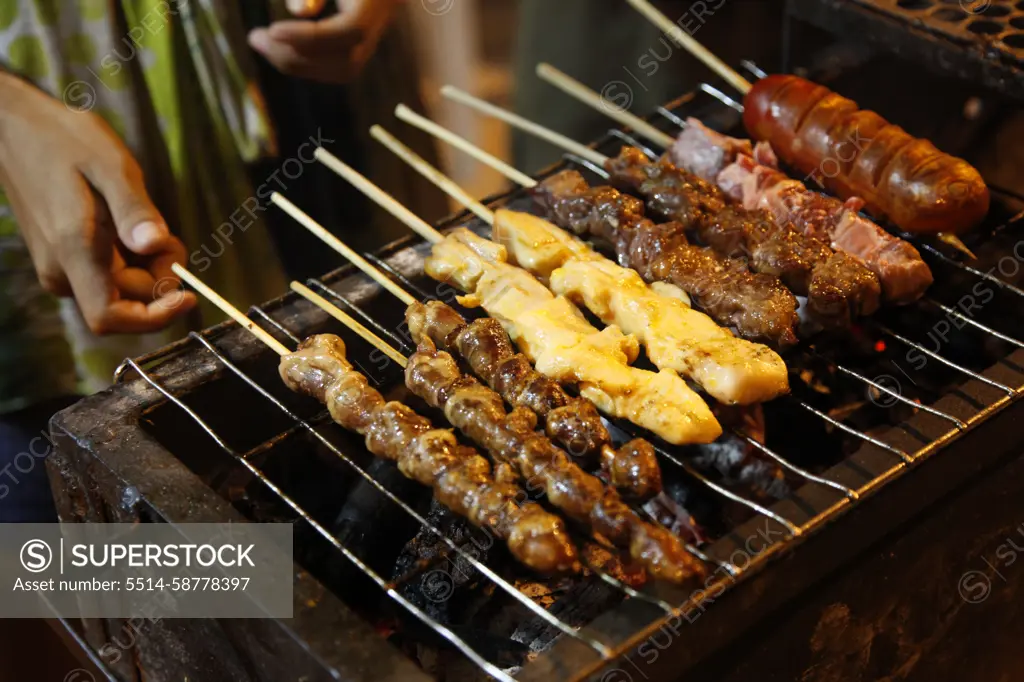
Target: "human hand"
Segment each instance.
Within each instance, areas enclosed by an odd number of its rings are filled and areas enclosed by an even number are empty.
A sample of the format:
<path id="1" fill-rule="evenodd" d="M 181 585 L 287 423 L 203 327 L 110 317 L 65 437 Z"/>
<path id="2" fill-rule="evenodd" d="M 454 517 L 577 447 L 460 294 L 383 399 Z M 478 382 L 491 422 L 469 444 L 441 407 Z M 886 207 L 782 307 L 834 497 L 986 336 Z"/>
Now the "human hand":
<path id="1" fill-rule="evenodd" d="M 96 334 L 143 333 L 159 330 L 192 308 L 196 301 L 194 293 L 177 291 L 179 280 L 170 270 L 173 262 L 185 262 L 185 246 L 171 234 L 145 191 L 141 169 L 123 143 L 99 117 L 89 112 L 73 111 L 30 84 L 10 75 L 0 73 L 0 185 L 5 191 L 43 287 L 57 296 L 74 296 L 89 328 Z"/>
<path id="2" fill-rule="evenodd" d="M 392 21 L 397 7 L 403 0 L 337 0 L 339 13 L 318 21 L 308 20 L 323 10 L 327 0 L 288 0 L 287 5 L 290 11 L 302 19 L 278 21 L 265 28 L 254 29 L 249 35 L 249 45 L 283 73 L 322 82 L 339 84 L 348 82 L 357 77 L 374 52 L 382 35 Z"/>

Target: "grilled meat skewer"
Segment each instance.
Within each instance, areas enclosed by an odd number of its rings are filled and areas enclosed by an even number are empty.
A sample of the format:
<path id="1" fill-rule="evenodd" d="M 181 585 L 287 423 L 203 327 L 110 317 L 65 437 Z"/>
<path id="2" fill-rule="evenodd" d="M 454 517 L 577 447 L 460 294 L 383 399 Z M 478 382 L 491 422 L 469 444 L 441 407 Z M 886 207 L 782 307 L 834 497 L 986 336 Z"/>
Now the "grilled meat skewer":
<path id="1" fill-rule="evenodd" d="M 573 519 L 625 549 L 654 576 L 678 584 L 703 575 L 703 566 L 688 553 L 680 540 L 663 528 L 645 522 L 620 500 L 615 491 L 581 469 L 546 437 L 535 431 L 536 417 L 530 410 L 518 407 L 507 413 L 501 395 L 461 372 L 450 354 L 437 350 L 429 339 L 424 339 L 409 360 L 406 370 L 406 385 L 417 395 L 434 407 L 442 409 L 450 422 L 499 461 L 515 467 L 523 479 L 542 482 L 549 501 Z"/>
<path id="2" fill-rule="evenodd" d="M 547 435 L 573 456 L 587 459 L 599 457 L 604 475 L 615 488 L 632 497 L 646 499 L 661 491 L 661 474 L 653 446 L 644 439 L 633 439 L 616 450 L 612 446 L 612 439 L 597 410 L 590 401 L 569 395 L 562 386 L 534 369 L 525 355 L 516 352 L 502 326 L 492 318 L 480 318 L 468 324 L 457 311 L 440 301 L 431 301 L 425 304 L 415 302 L 406 309 L 406 320 L 413 338 L 418 344 L 427 338 L 438 347 L 465 361 L 476 375 L 513 406 L 531 410 L 544 421 Z"/>
<path id="3" fill-rule="evenodd" d="M 394 461 L 405 476 L 432 488 L 437 499 L 450 509 L 504 540 L 513 556 L 527 566 L 546 575 L 579 571 L 577 551 L 570 541 L 563 520 L 527 499 L 525 491 L 509 483 L 496 481 L 487 460 L 471 448 L 459 444 L 451 431 L 433 428 L 428 420 L 399 402 L 387 402 L 346 359 L 344 342 L 338 336 L 323 334 L 310 337 L 301 343 L 296 351 L 281 357 L 279 372 L 284 383 L 292 390 L 315 398 L 326 405 L 334 421 L 346 428 L 365 436 L 367 449 L 377 456 Z"/>
<path id="4" fill-rule="evenodd" d="M 581 240 L 546 220 L 528 213 L 498 209 L 494 215 L 494 237 L 506 244 L 511 258 L 537 276 L 546 279 L 552 291 L 586 307 L 606 324 L 614 324 L 641 340 L 652 363 L 660 369 L 670 369 L 695 382 L 707 393 L 723 404 L 753 404 L 770 400 L 789 390 L 787 369 L 780 356 L 766 346 L 737 338 L 705 315 L 690 307 L 686 292 L 662 282 L 649 287 L 635 270 L 619 265 L 599 254 Z"/>
<path id="5" fill-rule="evenodd" d="M 590 187 L 577 171 L 564 171 L 544 180 L 534 191 L 534 196 L 557 225 L 580 236 L 587 235 L 613 247 L 621 265 L 633 268 L 648 282 L 668 282 L 687 292 L 693 299 L 696 305 L 721 325 L 736 329 L 741 337 L 766 343 L 776 348 L 785 348 L 797 342 L 795 330 L 799 320 L 796 297 L 774 276 L 750 272 L 743 260 L 721 257 L 708 248 L 691 245 L 686 239 L 684 226 L 679 223 L 656 224 L 644 217 L 642 202 L 611 187 Z"/>
<path id="6" fill-rule="evenodd" d="M 898 304 L 911 302 L 918 299 L 934 280 L 932 274 L 915 247 L 904 240 L 890 234 L 870 220 L 858 214 L 864 202 L 856 197 L 843 201 L 808 189 L 803 182 L 786 176 L 778 170 L 778 161 L 769 143 L 761 141 L 754 147 L 749 141 L 729 137 L 711 130 L 694 118 L 689 118 L 685 128 L 667 153 L 667 157 L 676 165 L 716 184 L 727 195 L 749 209 L 760 208 L 768 210 L 778 222 L 790 222 L 803 233 L 829 242 L 832 248 L 858 258 L 879 277 L 886 300 Z M 870 144 L 871 140 L 854 131 L 840 148 L 851 153 L 840 158 L 847 159 L 857 152 L 862 144 Z M 837 157 L 832 165 L 840 165 Z"/>
<path id="7" fill-rule="evenodd" d="M 808 313 L 825 327 L 847 327 L 855 316 L 871 315 L 878 308 L 881 289 L 878 279 L 863 263 L 846 254 L 833 252 L 826 242 L 807 236 L 787 222 L 778 223 L 766 212 L 748 211 L 740 206 L 726 208 L 726 197 L 719 188 L 663 159 L 653 163 L 637 148 L 624 146 L 619 155 L 605 164 L 615 186 L 644 196 L 648 212 L 655 218 L 679 222 L 723 256 L 747 256 L 751 268 L 756 272 L 778 276 L 795 294 L 808 296 Z"/>
<path id="8" fill-rule="evenodd" d="M 651 431 L 672 444 L 713 442 L 721 433 L 721 427 L 704 401 L 672 369 L 653 372 L 631 366 L 640 352 L 637 339 L 613 325 L 597 330 L 567 298 L 555 295 L 527 271 L 509 264 L 505 247 L 459 227 L 450 232 L 434 245 L 424 264 L 426 273 L 439 281 L 452 282 L 471 294 L 459 299 L 467 306 L 481 306 L 500 323 L 539 372 L 560 382 L 578 384 L 581 396 L 590 400 L 604 413 L 622 418 Z"/>

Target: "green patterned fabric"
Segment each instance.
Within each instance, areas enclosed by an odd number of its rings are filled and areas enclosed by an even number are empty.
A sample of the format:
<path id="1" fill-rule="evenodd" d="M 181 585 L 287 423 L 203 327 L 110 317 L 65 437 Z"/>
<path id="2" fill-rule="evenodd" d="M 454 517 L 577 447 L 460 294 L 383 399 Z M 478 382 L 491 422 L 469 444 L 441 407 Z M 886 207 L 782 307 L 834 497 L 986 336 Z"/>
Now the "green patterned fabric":
<path id="1" fill-rule="evenodd" d="M 238 0 L 0 0 L 0 60 L 72 108 L 88 109 L 103 117 L 133 150 L 145 172 L 153 200 L 189 249 L 191 268 L 226 297 L 242 307 L 271 298 L 286 288 L 280 266 L 260 217 L 243 229 L 224 229 L 253 196 L 245 164 L 275 151 L 271 126 L 262 103 L 238 11 Z M 89 333 L 72 300 L 55 301 L 40 289 L 5 198 L 0 192 L 0 413 L 55 395 L 97 391 L 109 383 L 114 368 L 124 357 L 139 355 L 186 333 L 183 324 L 159 334 L 98 338 Z M 203 303 L 201 325 L 208 325 L 221 319 L 217 311 Z"/>

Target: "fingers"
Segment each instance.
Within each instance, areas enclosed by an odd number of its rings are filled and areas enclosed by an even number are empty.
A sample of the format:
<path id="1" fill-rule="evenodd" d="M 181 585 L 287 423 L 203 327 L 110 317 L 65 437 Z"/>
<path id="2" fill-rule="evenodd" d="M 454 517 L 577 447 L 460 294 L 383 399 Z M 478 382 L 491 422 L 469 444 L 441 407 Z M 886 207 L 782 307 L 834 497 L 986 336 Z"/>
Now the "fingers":
<path id="1" fill-rule="evenodd" d="M 320 21 L 281 21 L 271 24 L 266 30 L 270 40 L 279 43 L 290 45 L 300 52 L 311 56 L 316 55 L 344 54 L 365 40 L 365 32 L 361 25 L 356 22 L 357 17 L 347 14 L 339 14 Z"/>
<path id="2" fill-rule="evenodd" d="M 124 149 L 123 153 L 112 153 L 108 158 L 98 159 L 81 169 L 88 180 L 102 196 L 121 242 L 132 252 L 142 255 L 152 255 L 166 250 L 172 237 L 163 218 L 150 199 L 144 184 L 142 172 L 135 160 Z"/>
<path id="3" fill-rule="evenodd" d="M 69 218 L 69 223 L 60 227 L 55 251 L 86 324 L 95 334 L 144 333 L 161 329 L 177 316 L 185 314 L 195 305 L 194 298 L 179 291 L 157 292 L 157 283 L 151 272 L 134 267 L 129 268 L 115 246 L 113 231 L 105 219 L 103 208 L 83 180 L 79 180 L 79 210 L 74 213 L 77 218 Z M 171 256 L 183 257 L 184 248 L 178 240 L 169 237 L 163 251 L 146 259 L 159 260 Z M 123 293 L 118 286 L 126 287 Z"/>
<path id="4" fill-rule="evenodd" d="M 112 302 L 105 310 L 101 319 L 101 326 L 104 331 L 96 333 L 148 333 L 158 331 L 166 327 L 177 318 L 185 314 L 196 306 L 196 296 L 191 292 L 175 290 L 148 304 L 138 301 L 120 300 Z"/>
<path id="5" fill-rule="evenodd" d="M 367 33 L 363 25 L 363 19 L 358 12 L 343 12 L 319 21 L 301 21 L 297 20 L 276 22 L 267 28 L 254 29 L 249 35 L 249 44 L 281 72 L 290 75 L 330 83 L 344 83 L 349 81 L 357 74 L 360 64 L 354 57 L 354 52 L 366 41 Z"/>

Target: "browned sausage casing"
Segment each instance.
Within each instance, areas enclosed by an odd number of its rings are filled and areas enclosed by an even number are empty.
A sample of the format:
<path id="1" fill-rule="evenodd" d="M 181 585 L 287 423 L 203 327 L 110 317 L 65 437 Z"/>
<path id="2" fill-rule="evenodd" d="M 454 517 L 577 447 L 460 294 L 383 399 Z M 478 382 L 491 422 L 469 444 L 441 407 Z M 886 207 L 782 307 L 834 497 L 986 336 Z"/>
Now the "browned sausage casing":
<path id="1" fill-rule="evenodd" d="M 941 152 L 930 142 L 915 138 L 873 112 L 859 109 L 856 103 L 806 79 L 788 75 L 773 75 L 756 82 L 746 97 L 744 123 L 751 136 L 771 143 L 778 156 L 801 172 L 819 179 L 829 191 L 844 199 L 856 196 L 866 201 L 865 209 L 875 217 L 890 220 L 904 230 L 917 233 L 949 232 L 956 233 L 966 231 L 983 219 L 989 209 L 989 192 L 980 174 L 966 161 Z"/>

